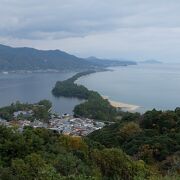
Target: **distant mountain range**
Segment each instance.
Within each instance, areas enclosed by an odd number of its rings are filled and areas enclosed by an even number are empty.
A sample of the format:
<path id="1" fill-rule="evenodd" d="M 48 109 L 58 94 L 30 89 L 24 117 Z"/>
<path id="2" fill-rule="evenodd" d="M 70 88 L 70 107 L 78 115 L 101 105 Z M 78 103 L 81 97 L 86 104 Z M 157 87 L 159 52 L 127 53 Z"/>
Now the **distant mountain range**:
<path id="1" fill-rule="evenodd" d="M 97 58 L 92 56 L 93 57 L 86 58 L 86 60 L 97 65 L 101 65 L 99 66 L 103 65 L 108 67 L 109 66 L 124 66 L 130 65 L 134 65 L 138 64 L 134 61 L 124 60 L 121 59 L 121 60 L 105 59 L 103 59 Z"/>
<path id="2" fill-rule="evenodd" d="M 0 45 L 0 71 L 27 70 L 46 70 L 50 69 L 59 70 L 79 70 L 99 68 L 103 68 L 111 66 L 118 66 L 135 65 L 136 63 L 132 61 L 122 61 L 112 60 L 114 61 L 107 60 L 103 60 L 93 57 L 85 59 L 74 56 L 62 51 L 58 50 L 36 50 L 38 49 L 24 47 L 20 48 L 15 48 L 3 45 Z"/>

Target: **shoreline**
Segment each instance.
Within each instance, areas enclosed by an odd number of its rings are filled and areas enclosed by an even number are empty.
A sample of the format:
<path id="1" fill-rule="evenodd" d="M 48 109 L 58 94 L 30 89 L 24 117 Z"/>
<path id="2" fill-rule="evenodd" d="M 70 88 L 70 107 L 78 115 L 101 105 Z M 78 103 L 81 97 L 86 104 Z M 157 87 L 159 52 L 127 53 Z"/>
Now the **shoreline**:
<path id="1" fill-rule="evenodd" d="M 112 106 L 118 109 L 118 108 L 123 110 L 124 111 L 132 112 L 136 112 L 137 110 L 141 108 L 142 107 L 137 105 L 125 103 L 117 101 L 114 101 L 108 98 L 110 97 L 102 95 L 101 96 L 102 98 L 108 100 L 111 105 Z M 110 71 L 114 71 L 111 69 L 100 69 L 102 70 L 95 71 L 91 73 L 87 74 L 88 75 L 99 72 Z M 76 82 L 79 78 L 79 77 L 73 82 L 77 83 Z M 87 75 L 82 75 L 85 76 Z"/>
<path id="2" fill-rule="evenodd" d="M 137 105 L 129 104 L 121 102 L 117 102 L 117 101 L 110 100 L 108 96 L 103 96 L 102 94 L 102 98 L 108 100 L 111 105 L 116 108 L 121 108 L 123 110 L 130 111 L 128 112 L 133 112 L 139 109 L 140 107 L 141 109 L 141 107 Z"/>

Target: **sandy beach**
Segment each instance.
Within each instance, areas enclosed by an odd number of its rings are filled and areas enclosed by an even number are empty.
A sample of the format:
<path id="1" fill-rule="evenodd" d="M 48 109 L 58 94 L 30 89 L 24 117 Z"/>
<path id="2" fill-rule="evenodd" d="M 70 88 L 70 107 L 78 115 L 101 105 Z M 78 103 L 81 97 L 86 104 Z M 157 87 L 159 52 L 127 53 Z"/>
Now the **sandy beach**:
<path id="1" fill-rule="evenodd" d="M 135 111 L 141 107 L 137 105 L 134 105 L 130 104 L 114 101 L 110 100 L 108 96 L 102 96 L 103 98 L 108 100 L 113 107 L 120 108 L 124 110 L 132 112 Z"/>

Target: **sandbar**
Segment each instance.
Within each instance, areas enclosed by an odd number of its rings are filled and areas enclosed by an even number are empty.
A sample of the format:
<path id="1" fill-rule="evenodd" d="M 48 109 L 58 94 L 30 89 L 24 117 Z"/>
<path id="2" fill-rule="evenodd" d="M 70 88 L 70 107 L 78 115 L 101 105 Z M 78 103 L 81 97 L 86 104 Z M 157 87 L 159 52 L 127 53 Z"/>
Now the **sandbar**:
<path id="1" fill-rule="evenodd" d="M 140 107 L 141 106 L 131 104 L 123 103 L 124 102 L 119 102 L 111 100 L 110 100 L 108 96 L 102 96 L 103 98 L 108 100 L 111 105 L 116 108 L 119 108 L 123 110 L 133 112 L 139 109 Z"/>

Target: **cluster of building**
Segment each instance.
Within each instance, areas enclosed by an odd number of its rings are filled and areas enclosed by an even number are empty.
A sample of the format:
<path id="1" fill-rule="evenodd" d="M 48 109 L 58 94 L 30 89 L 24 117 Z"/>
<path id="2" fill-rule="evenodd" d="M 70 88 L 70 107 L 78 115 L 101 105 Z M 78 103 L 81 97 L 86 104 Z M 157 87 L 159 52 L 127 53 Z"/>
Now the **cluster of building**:
<path id="1" fill-rule="evenodd" d="M 49 123 L 50 128 L 49 129 L 56 131 L 60 133 L 71 135 L 80 136 L 85 136 L 91 133 L 96 130 L 103 128 L 105 124 L 102 122 L 95 121 L 91 119 L 85 118 L 76 118 L 72 116 L 68 116 L 68 117 L 57 118 L 53 119 L 50 120 Z"/>
<path id="2" fill-rule="evenodd" d="M 23 128 L 27 126 L 30 126 L 34 128 L 48 128 L 48 124 L 46 123 L 44 123 L 38 120 L 32 121 L 32 122 L 28 120 L 15 120 L 7 121 L 3 119 L 0 119 L 0 125 L 4 125 L 8 127 L 18 127 L 20 131 L 23 131 Z"/>
<path id="3" fill-rule="evenodd" d="M 14 126 L 18 127 L 20 131 L 23 131 L 23 129 L 25 126 L 29 126 L 35 128 L 46 128 L 59 133 L 61 134 L 65 134 L 75 136 L 85 136 L 91 133 L 96 130 L 103 128 L 105 124 L 102 122 L 96 121 L 92 119 L 84 118 L 76 118 L 73 116 L 68 115 L 70 114 L 65 114 L 62 116 L 53 116 L 50 118 L 48 123 L 45 123 L 41 121 L 37 120 L 32 121 L 26 120 L 15 120 L 17 119 L 7 122 L 6 120 L 0 119 L 0 125 L 4 125 L 10 127 Z M 30 112 L 16 112 L 14 113 L 14 117 L 18 117 L 20 114 L 27 115 L 31 114 L 32 112 L 28 111 Z"/>
<path id="4" fill-rule="evenodd" d="M 9 122 L 5 120 L 0 118 L 0 125 L 9 126 L 10 126 L 10 123 Z"/>
<path id="5" fill-rule="evenodd" d="M 17 117 L 22 115 L 23 116 L 29 117 L 27 116 L 32 116 L 33 115 L 33 111 L 31 110 L 27 111 L 17 111 L 13 113 L 14 118 L 19 118 Z"/>

